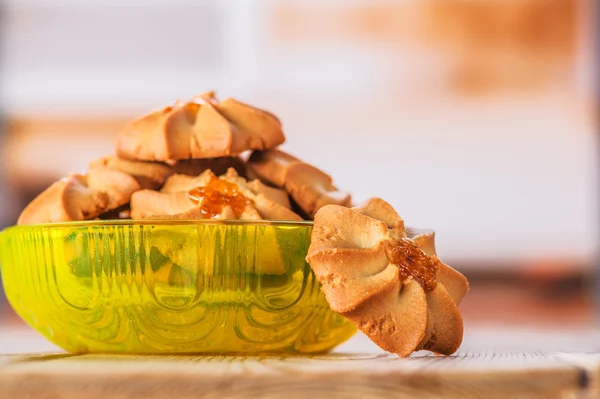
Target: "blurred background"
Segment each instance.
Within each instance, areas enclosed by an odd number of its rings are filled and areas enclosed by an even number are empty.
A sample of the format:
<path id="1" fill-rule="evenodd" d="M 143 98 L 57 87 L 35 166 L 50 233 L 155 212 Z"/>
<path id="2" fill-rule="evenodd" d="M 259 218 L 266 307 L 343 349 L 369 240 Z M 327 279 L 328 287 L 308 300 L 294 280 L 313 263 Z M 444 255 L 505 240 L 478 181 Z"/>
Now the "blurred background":
<path id="1" fill-rule="evenodd" d="M 288 139 L 285 148 L 331 173 L 339 187 L 352 193 L 357 201 L 379 195 L 394 205 L 409 225 L 435 228 L 440 257 L 469 276 L 473 290 L 464 303 L 465 321 L 474 324 L 591 325 L 595 320 L 593 287 L 598 238 L 598 159 L 594 51 L 594 0 L 363 0 L 327 1 L 263 0 L 251 1 L 147 0 L 3 0 L 0 6 L 0 226 L 13 224 L 24 205 L 48 185 L 69 172 L 82 170 L 92 158 L 113 152 L 114 135 L 127 120 L 158 107 L 214 88 L 220 97 L 232 96 L 274 112 L 282 119 Z M 0 324 L 19 323 L 6 305 L 0 305 Z"/>

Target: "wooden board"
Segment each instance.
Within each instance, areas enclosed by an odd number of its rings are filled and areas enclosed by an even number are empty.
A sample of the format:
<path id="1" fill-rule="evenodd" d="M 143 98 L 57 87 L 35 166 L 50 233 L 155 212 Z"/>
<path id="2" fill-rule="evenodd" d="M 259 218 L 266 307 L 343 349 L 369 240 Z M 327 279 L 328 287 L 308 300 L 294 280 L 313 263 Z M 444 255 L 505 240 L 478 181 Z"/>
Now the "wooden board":
<path id="1" fill-rule="evenodd" d="M 439 357 L 420 352 L 405 360 L 376 349 L 361 335 L 334 353 L 315 356 L 265 356 L 247 357 L 213 356 L 131 356 L 48 354 L 12 355 L 0 356 L 0 398 L 120 399 L 131 398 L 239 398 L 254 397 L 269 398 L 284 397 L 288 399 L 314 397 L 368 398 L 372 397 L 415 398 L 570 398 L 595 393 L 600 372 L 600 355 L 593 352 L 598 334 L 532 334 L 526 337 L 521 333 L 494 333 L 479 331 L 468 334 L 463 349 L 455 356 Z M 572 352 L 562 350 L 573 347 Z M 592 351 L 584 352 L 586 346 Z"/>

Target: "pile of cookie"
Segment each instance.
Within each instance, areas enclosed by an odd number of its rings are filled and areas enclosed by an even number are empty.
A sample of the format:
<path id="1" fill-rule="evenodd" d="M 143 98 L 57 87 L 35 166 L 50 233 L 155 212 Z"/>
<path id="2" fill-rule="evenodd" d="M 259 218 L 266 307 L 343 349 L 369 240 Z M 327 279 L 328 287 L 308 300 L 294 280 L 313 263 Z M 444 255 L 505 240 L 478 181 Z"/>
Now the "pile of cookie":
<path id="1" fill-rule="evenodd" d="M 312 219 L 317 210 L 326 204 L 351 205 L 351 196 L 337 190 L 328 174 L 278 149 L 285 140 L 280 121 L 272 114 L 231 98 L 219 102 L 213 91 L 184 102 L 178 102 L 132 121 L 118 134 L 115 155 L 92 161 L 86 173 L 70 175 L 52 185 L 29 204 L 19 218 L 18 224 L 30 224 L 117 218 L 148 219 L 164 218 L 175 219 L 194 219 L 295 220 Z"/>
<path id="2" fill-rule="evenodd" d="M 433 232 L 409 228 L 390 204 L 378 198 L 371 199 L 359 207 L 353 207 L 350 195 L 338 190 L 326 173 L 277 148 L 286 140 L 280 122 L 273 114 L 230 98 L 219 102 L 213 91 L 184 102 L 179 102 L 132 121 L 118 134 L 115 155 L 91 161 L 87 172 L 68 176 L 52 185 L 29 204 L 19 218 L 19 225 L 102 219 L 128 218 L 132 219 L 315 220 L 307 258 L 332 309 L 346 317 L 383 349 L 406 357 L 419 348 L 447 355 L 456 351 L 462 342 L 463 325 L 458 306 L 468 290 L 468 282 L 464 276 L 439 260 L 435 251 Z"/>

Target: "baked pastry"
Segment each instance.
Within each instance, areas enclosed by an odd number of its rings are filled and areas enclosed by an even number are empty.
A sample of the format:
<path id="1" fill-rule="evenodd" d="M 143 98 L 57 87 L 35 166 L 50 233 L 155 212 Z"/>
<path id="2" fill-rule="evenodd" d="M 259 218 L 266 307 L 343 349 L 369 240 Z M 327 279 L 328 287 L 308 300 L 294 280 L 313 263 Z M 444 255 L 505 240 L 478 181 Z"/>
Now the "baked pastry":
<path id="1" fill-rule="evenodd" d="M 244 196 L 252 201 L 262 218 L 272 220 L 304 220 L 300 216 L 291 210 L 289 200 L 285 191 L 263 185 L 259 180 L 254 180 L 247 182 L 244 178 L 239 176 L 234 169 L 230 168 L 225 175 L 219 178 L 237 186 Z"/>
<path id="2" fill-rule="evenodd" d="M 176 173 L 181 174 L 196 176 L 209 169 L 218 174 L 222 174 L 226 172 L 228 168 L 233 167 L 240 173 L 245 173 L 245 167 L 241 159 L 236 157 L 226 157 L 210 159 L 201 159 L 181 161 L 173 161 L 169 163 L 139 161 L 124 159 L 114 156 L 110 156 L 93 160 L 89 165 L 89 169 L 105 168 L 118 170 L 131 175 L 137 179 L 143 189 L 159 189 L 164 184 L 168 177 Z"/>
<path id="3" fill-rule="evenodd" d="M 274 148 L 284 142 L 285 138 L 279 120 L 270 113 L 230 98 L 221 102 L 216 99 L 213 91 L 194 98 L 190 101 L 180 102 L 156 111 L 131 122 L 118 134 L 116 148 L 119 158 L 147 161 L 161 161 L 212 158 L 231 156 L 235 156 L 248 150 L 264 150 Z"/>
<path id="4" fill-rule="evenodd" d="M 86 174 L 73 174 L 53 184 L 32 201 L 24 210 L 18 220 L 18 225 L 31 224 L 89 220 L 129 203 L 132 194 L 141 188 L 137 180 L 128 174 L 120 171 L 104 168 L 92 169 Z"/>
<path id="5" fill-rule="evenodd" d="M 227 173 L 217 178 L 215 174 L 208 170 L 196 177 L 176 174 L 169 177 L 160 192 L 149 190 L 143 190 L 134 194 L 131 201 L 131 214 L 133 219 L 170 216 L 181 218 L 245 219 L 246 220 L 268 219 L 275 220 L 303 220 L 286 206 L 281 194 L 287 197 L 285 192 L 253 182 L 249 183 L 231 167 Z"/>
<path id="6" fill-rule="evenodd" d="M 259 178 L 277 187 L 284 188 L 307 215 L 312 218 L 321 207 L 330 204 L 345 206 L 351 206 L 351 195 L 338 191 L 333 184 L 330 176 L 315 167 L 305 163 L 297 158 L 280 150 L 272 150 L 261 152 L 254 152 L 249 159 L 248 164 L 250 171 Z"/>
<path id="7" fill-rule="evenodd" d="M 440 261 L 438 270 L 436 276 L 437 281 L 441 283 L 448 292 L 456 304 L 459 305 L 468 292 L 469 286 L 466 277 L 456 270 L 441 261 Z M 408 237 L 422 250 L 429 256 L 437 256 L 435 245 L 435 231 L 426 229 L 420 229 L 412 227 L 406 227 L 405 232 Z"/>
<path id="8" fill-rule="evenodd" d="M 142 188 L 156 189 L 160 187 L 173 172 L 169 166 L 163 163 L 153 162 L 141 162 L 128 160 L 124 160 L 114 156 L 108 156 L 91 161 L 88 166 L 90 170 L 105 169 L 117 170 L 128 174 L 134 177 L 138 182 Z"/>
<path id="9" fill-rule="evenodd" d="M 212 170 L 207 170 L 197 176 L 191 176 L 180 174 L 175 174 L 169 177 L 162 188 L 160 190 L 161 193 L 169 193 L 188 192 L 199 187 L 204 187 L 217 177 Z"/>
<path id="10" fill-rule="evenodd" d="M 201 199 L 194 199 L 188 192 L 166 193 L 150 190 L 142 190 L 135 193 L 131 199 L 131 219 L 210 219 L 233 220 L 237 219 L 244 220 L 260 220 L 262 219 L 256 210 L 250 202 L 245 203 L 241 209 L 236 208 L 234 209 L 231 205 L 221 204 L 215 207 L 203 207 L 201 203 Z"/>
<path id="11" fill-rule="evenodd" d="M 383 349 L 404 357 L 421 348 L 446 355 L 454 353 L 462 343 L 463 327 L 458 305 L 468 290 L 468 284 L 464 276 L 440 261 L 436 256 L 432 233 L 411 229 L 405 229 L 403 220 L 389 204 L 378 198 L 373 198 L 360 207 L 352 209 L 334 205 L 325 206 L 317 212 L 307 259 L 322 285 L 322 289 L 332 309 L 346 317 Z"/>
<path id="12" fill-rule="evenodd" d="M 257 220 L 261 219 L 252 202 L 239 193 L 236 187 L 220 185 L 221 181 L 209 170 L 196 178 L 180 175 L 174 175 L 175 179 L 186 178 L 198 183 L 185 190 L 171 190 L 174 186 L 167 181 L 165 191 L 142 190 L 135 193 L 131 199 L 131 217 L 135 219 L 158 218 L 191 219 L 230 219 Z"/>

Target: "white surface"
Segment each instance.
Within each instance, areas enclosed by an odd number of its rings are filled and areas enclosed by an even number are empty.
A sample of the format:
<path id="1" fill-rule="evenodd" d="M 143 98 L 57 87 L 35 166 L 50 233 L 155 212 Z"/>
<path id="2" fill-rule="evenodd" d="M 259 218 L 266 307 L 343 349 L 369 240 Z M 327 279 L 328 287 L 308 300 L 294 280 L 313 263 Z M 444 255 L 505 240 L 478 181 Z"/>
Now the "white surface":
<path id="1" fill-rule="evenodd" d="M 503 352 L 512 351 L 517 352 L 522 351 L 524 346 L 528 347 L 530 352 L 563 352 L 596 351 L 600 349 L 600 331 L 591 329 L 571 329 L 567 328 L 541 329 L 532 327 L 510 328 L 497 327 L 493 328 L 470 328 L 466 327 L 462 351 L 479 352 L 489 351 L 496 349 Z M 22 327 L 18 327 L 10 330 L 0 328 L 0 354 L 54 353 L 62 351 L 31 329 Z M 337 347 L 333 352 L 340 353 L 354 353 L 358 354 L 377 353 L 382 351 L 362 333 L 358 333 L 345 343 Z M 490 336 L 494 336 L 495 342 L 488 341 Z"/>
<path id="2" fill-rule="evenodd" d="M 8 329 L 5 327 L 0 327 L 0 354 L 36 353 L 50 353 L 63 351 L 48 341 L 42 336 L 29 328 L 23 327 L 19 327 Z"/>

